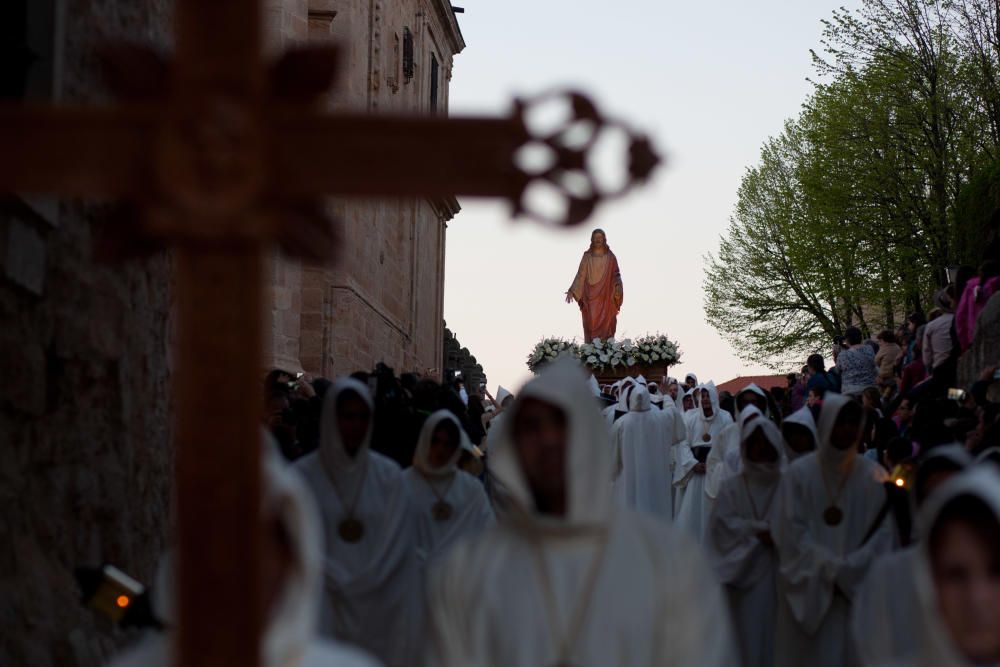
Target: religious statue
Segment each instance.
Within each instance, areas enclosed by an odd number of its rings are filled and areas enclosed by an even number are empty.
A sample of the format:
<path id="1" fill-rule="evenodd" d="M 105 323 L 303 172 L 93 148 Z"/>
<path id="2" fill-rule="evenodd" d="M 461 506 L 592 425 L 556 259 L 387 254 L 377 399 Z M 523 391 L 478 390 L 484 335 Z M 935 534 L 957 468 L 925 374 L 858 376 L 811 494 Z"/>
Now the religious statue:
<path id="1" fill-rule="evenodd" d="M 607 245 L 606 236 L 603 230 L 597 229 L 592 233 L 590 249 L 583 254 L 577 274 L 570 289 L 566 293 L 566 304 L 574 300 L 578 303 L 582 315 L 585 341 L 592 342 L 596 337 L 605 340 L 614 337 L 617 325 L 617 316 L 623 301 L 623 285 L 617 258 Z"/>

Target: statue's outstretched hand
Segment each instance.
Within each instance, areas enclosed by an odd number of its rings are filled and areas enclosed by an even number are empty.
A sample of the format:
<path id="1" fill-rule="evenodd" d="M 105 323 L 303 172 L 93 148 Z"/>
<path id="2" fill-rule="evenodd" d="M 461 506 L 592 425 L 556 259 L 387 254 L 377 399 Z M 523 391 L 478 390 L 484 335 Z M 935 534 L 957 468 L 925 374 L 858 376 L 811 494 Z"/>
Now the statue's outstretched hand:
<path id="1" fill-rule="evenodd" d="M 567 304 L 571 303 L 574 299 L 573 295 L 572 295 L 571 291 L 567 291 L 565 297 L 565 301 Z"/>

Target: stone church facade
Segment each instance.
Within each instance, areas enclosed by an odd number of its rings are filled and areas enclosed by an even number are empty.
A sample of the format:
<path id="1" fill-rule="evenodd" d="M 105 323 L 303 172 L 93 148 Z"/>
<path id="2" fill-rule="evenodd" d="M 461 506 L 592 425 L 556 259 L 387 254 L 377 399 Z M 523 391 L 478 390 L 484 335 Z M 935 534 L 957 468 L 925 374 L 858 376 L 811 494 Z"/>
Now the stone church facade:
<path id="1" fill-rule="evenodd" d="M 112 562 L 142 581 L 150 582 L 168 541 L 172 500 L 171 394 L 172 266 L 168 254 L 107 265 L 94 259 L 106 206 L 32 197 L 3 196 L 0 205 L 0 417 L 0 664 L 39 667 L 98 667 L 129 636 L 80 603 L 73 568 Z M 313 371 L 330 376 L 383 360 L 401 370 L 441 368 L 443 329 L 441 306 L 445 221 L 458 210 L 455 200 L 390 203 L 330 202 L 343 224 L 346 246 L 337 269 L 305 267 L 274 257 L 270 284 L 273 356 L 285 356 Z M 448 2 L 433 0 L 267 0 L 268 45 L 275 50 L 311 39 L 334 38 L 346 44 L 339 90 L 330 106 L 385 112 L 399 111 L 446 112 L 452 56 L 464 46 Z M 107 99 L 93 48 L 102 40 L 141 40 L 169 51 L 172 2 L 168 0 L 5 0 L 0 5 L 0 99 L 98 104 Z M 213 394 L 227 387 L 205 388 L 206 417 L 211 415 Z"/>
<path id="2" fill-rule="evenodd" d="M 329 207 L 342 229 L 343 249 L 335 267 L 310 266 L 275 255 L 270 284 L 272 365 L 332 377 L 358 370 L 368 370 L 381 360 L 398 371 L 414 371 L 439 378 L 442 372 L 443 300 L 446 223 L 459 211 L 456 199 L 413 198 L 396 201 L 331 201 Z M 281 29 L 271 34 L 278 46 L 288 46 L 306 40 L 333 40 L 343 47 L 341 74 L 330 100 L 330 108 L 381 113 L 446 114 L 453 57 L 464 48 L 464 42 L 449 0 L 287 0 L 270 2 L 271 24 Z M 414 169 L 419 169 L 419 156 L 414 156 Z"/>

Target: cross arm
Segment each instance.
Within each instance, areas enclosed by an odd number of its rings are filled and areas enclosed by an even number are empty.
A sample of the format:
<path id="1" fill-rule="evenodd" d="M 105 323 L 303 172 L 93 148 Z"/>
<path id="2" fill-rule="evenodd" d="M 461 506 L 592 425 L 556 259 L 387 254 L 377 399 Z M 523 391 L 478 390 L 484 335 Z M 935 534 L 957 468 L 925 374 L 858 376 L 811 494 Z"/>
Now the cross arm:
<path id="1" fill-rule="evenodd" d="M 152 114 L 139 107 L 114 110 L 104 109 L 64 108 L 0 105 L 0 181 L 6 191 L 32 193 L 58 192 L 70 196 L 131 197 L 139 195 L 150 186 L 149 136 L 155 131 L 155 120 Z"/>
<path id="2" fill-rule="evenodd" d="M 379 197 L 459 195 L 502 198 L 511 203 L 515 213 L 556 224 L 580 224 L 601 201 L 617 198 L 648 177 L 660 160 L 646 139 L 617 122 L 604 118 L 586 97 L 573 91 L 552 93 L 526 102 L 518 101 L 509 116 L 479 118 L 345 114 L 332 115 L 280 106 L 269 112 L 270 136 L 282 138 L 270 146 L 268 167 L 274 195 L 279 198 L 306 198 L 321 195 Z M 592 154 L 602 137 L 616 131 L 625 137 L 620 158 L 625 176 L 610 187 L 595 174 Z M 564 211 L 553 216 L 534 210 L 528 191 L 534 183 L 541 183 L 566 202 Z M 566 111 L 560 122 L 542 129 L 528 122 L 536 108 L 553 103 Z M 526 158 L 530 150 L 541 161 Z"/>
<path id="3" fill-rule="evenodd" d="M 273 148 L 273 178 L 276 191 L 287 196 L 344 195 L 369 197 L 461 194 L 513 198 L 520 192 L 526 180 L 514 164 L 514 154 L 529 138 L 523 126 L 506 119 L 455 119 L 407 116 L 331 115 L 317 113 L 313 115 L 286 114 L 275 117 L 277 135 L 282 138 Z"/>

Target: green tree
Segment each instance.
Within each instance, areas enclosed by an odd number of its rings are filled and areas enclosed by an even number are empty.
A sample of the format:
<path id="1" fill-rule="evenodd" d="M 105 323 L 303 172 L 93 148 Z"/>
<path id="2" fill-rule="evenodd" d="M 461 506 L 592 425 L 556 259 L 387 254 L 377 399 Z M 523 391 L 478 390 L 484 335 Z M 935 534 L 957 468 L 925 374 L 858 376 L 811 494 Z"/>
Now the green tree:
<path id="1" fill-rule="evenodd" d="M 1000 0 L 865 0 L 859 11 L 838 10 L 825 22 L 821 51 L 812 53 L 817 80 L 800 116 L 778 138 L 767 141 L 758 164 L 749 170 L 739 188 L 737 206 L 717 254 L 709 256 L 705 284 L 705 311 L 710 322 L 747 358 L 779 367 L 804 353 L 824 348 L 828 339 L 854 323 L 869 333 L 897 323 L 906 311 L 923 310 L 935 288 L 943 283 L 946 265 L 973 262 L 976 234 L 981 234 L 983 214 L 959 195 L 973 183 L 992 182 L 994 172 L 978 175 L 995 162 L 1000 131 L 1000 90 L 997 59 L 1000 52 Z"/>

